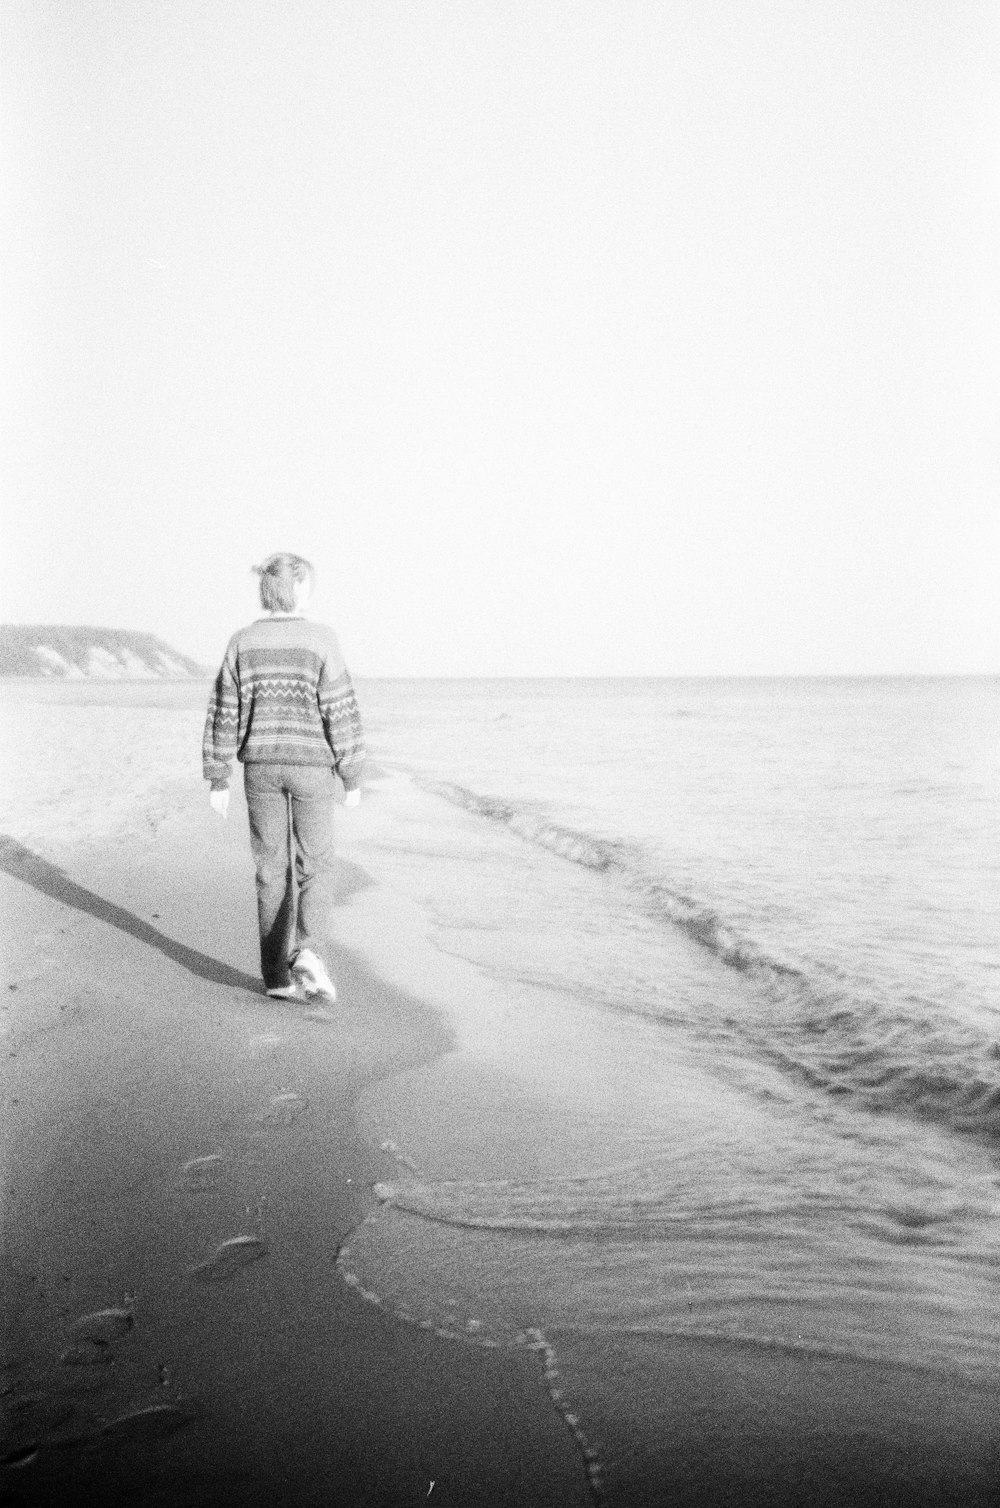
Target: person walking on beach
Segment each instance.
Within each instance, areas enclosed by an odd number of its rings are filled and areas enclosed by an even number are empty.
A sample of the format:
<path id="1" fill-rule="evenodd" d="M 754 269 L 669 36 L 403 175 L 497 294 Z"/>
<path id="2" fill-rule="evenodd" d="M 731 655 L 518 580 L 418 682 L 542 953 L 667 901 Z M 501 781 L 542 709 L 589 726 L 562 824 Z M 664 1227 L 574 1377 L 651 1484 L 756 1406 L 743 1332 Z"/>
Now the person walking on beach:
<path id="1" fill-rule="evenodd" d="M 345 806 L 358 806 L 365 753 L 359 711 L 351 681 L 333 630 L 303 616 L 315 580 L 312 564 L 295 553 L 273 553 L 257 568 L 263 615 L 230 639 L 209 703 L 203 739 L 203 772 L 209 782 L 211 807 L 223 818 L 227 817 L 233 759 L 243 763 L 252 855 L 255 861 L 262 975 L 268 995 L 284 998 L 319 995 L 336 998 L 324 961 L 334 898 L 333 819 L 336 775 L 345 787 Z"/>

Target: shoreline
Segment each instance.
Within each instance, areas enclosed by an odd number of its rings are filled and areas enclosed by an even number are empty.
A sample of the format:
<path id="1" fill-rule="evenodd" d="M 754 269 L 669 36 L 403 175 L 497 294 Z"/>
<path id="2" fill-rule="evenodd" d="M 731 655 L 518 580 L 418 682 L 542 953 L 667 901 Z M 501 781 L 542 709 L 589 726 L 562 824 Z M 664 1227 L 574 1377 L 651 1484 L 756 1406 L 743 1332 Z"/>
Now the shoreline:
<path id="1" fill-rule="evenodd" d="M 328 1504 L 334 1486 L 345 1501 L 387 1505 L 425 1500 L 430 1486 L 442 1503 L 589 1503 L 580 1453 L 546 1393 L 540 1361 L 530 1353 L 487 1353 L 409 1327 L 361 1302 L 336 1272 L 338 1249 L 374 1203 L 371 1187 L 397 1167 L 391 1155 L 368 1144 L 355 1127 L 354 1106 L 365 1088 L 447 1052 L 452 1040 L 438 1017 L 413 996 L 388 986 L 346 948 L 335 961 L 342 1000 L 319 1011 L 269 1000 L 240 978 L 255 950 L 251 873 L 239 819 L 213 829 L 197 803 L 129 857 L 108 853 L 66 862 L 73 879 L 62 884 L 57 866 L 6 847 L 0 893 L 8 922 L 7 995 L 17 1011 L 5 1045 L 4 1406 L 7 1424 L 0 1477 L 12 1504 L 41 1504 L 62 1495 L 82 1504 Z M 355 870 L 341 900 L 367 882 Z"/>
<path id="2" fill-rule="evenodd" d="M 485 862 L 477 821 L 391 775 L 338 823 L 343 874 L 334 965 L 341 1001 L 318 1011 L 266 999 L 257 982 L 253 884 L 240 791 L 224 826 L 209 814 L 201 785 L 170 778 L 158 787 L 155 823 L 138 802 L 130 828 L 99 836 L 100 787 L 85 789 L 75 823 L 60 829 L 57 806 L 42 814 L 52 843 L 0 850 L 0 903 L 9 922 L 3 1004 L 16 1013 L 6 1049 L 4 1288 L 11 1295 L 2 1378 L 8 1427 L 0 1479 L 15 1507 L 67 1496 L 86 1505 L 328 1505 L 333 1483 L 350 1504 L 432 1502 L 657 1507 L 667 1493 L 679 1505 L 992 1504 L 1000 1472 L 994 1425 L 996 1390 L 846 1357 L 793 1354 L 726 1337 L 588 1331 L 552 1314 L 516 1344 L 485 1344 L 489 1331 L 448 1330 L 388 1288 L 364 1294 L 372 1252 L 381 1259 L 385 1221 L 403 1223 L 404 1245 L 384 1248 L 433 1290 L 475 1246 L 412 1243 L 414 1226 L 375 1190 L 410 1178 L 521 1181 L 588 1174 L 619 1159 L 640 1126 L 642 1099 L 666 1087 L 680 1134 L 719 1110 L 721 1085 L 678 1059 L 644 1088 L 615 1078 L 614 1018 L 547 991 L 511 983 L 450 951 L 424 891 L 426 854 Z M 470 1319 L 485 1314 L 480 1268 L 466 1260 Z M 480 1238 L 516 1270 L 518 1239 L 488 1230 Z M 521 841 L 489 830 L 487 845 Z"/>
<path id="3" fill-rule="evenodd" d="M 523 1309 L 524 1290 L 501 1278 L 503 1294 L 487 1295 L 483 1285 L 506 1267 L 515 1273 L 539 1237 L 489 1226 L 463 1228 L 435 1215 L 433 1198 L 407 1202 L 407 1191 L 416 1180 L 419 1195 L 465 1182 L 482 1188 L 586 1179 L 635 1156 L 646 1105 L 666 1088 L 679 1146 L 721 1119 L 746 1143 L 774 1133 L 769 1118 L 670 1046 L 664 1066 L 663 1033 L 652 1023 L 621 1019 L 535 986 L 522 985 L 515 1001 L 500 975 L 449 950 L 437 936 L 420 982 L 420 994 L 444 1013 L 457 1038 L 453 1051 L 366 1091 L 359 1104 L 360 1123 L 371 1141 L 386 1136 L 407 1154 L 393 1186 L 386 1187 L 344 1250 L 343 1270 L 359 1287 L 374 1286 L 381 1305 L 409 1320 L 433 1315 L 437 1332 L 477 1344 L 532 1346 L 545 1356 L 551 1390 L 586 1458 L 597 1498 L 625 1508 L 658 1508 L 663 1500 L 696 1508 L 719 1504 L 931 1506 L 954 1501 L 986 1508 L 1000 1490 L 1000 1436 L 995 1427 L 997 1389 L 993 1381 L 906 1359 L 863 1355 L 821 1343 L 693 1331 L 618 1329 L 565 1321 L 571 1301 L 544 1314 Z M 387 955 L 362 894 L 344 912 L 343 934 L 377 966 L 401 980 L 437 923 L 409 896 L 394 895 L 393 946 Z M 423 846 L 436 801 L 409 787 L 403 796 L 417 849 Z M 649 1077 L 636 1076 L 635 1040 L 629 1041 L 629 1078 L 618 1073 L 618 1032 L 647 1041 Z M 673 987 L 682 989 L 693 945 L 678 934 Z M 446 804 L 447 822 L 474 833 L 476 820 Z M 487 1245 L 506 1253 L 503 1262 L 480 1260 Z M 394 890 L 391 858 L 381 878 Z M 460 1273 L 478 1274 L 478 1281 L 455 1282 Z"/>

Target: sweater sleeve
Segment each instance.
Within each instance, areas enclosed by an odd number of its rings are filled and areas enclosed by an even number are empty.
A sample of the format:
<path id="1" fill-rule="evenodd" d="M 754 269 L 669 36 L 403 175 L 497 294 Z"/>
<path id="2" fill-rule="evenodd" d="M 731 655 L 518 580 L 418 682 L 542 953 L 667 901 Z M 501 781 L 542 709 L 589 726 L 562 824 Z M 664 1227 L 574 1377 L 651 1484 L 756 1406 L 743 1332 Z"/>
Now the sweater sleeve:
<path id="1" fill-rule="evenodd" d="M 228 788 L 232 767 L 237 749 L 239 722 L 239 688 L 236 672 L 235 655 L 231 643 L 215 681 L 209 702 L 203 736 L 203 777 L 210 781 L 213 790 Z"/>
<path id="2" fill-rule="evenodd" d="M 360 714 L 352 682 L 335 639 L 324 663 L 317 691 L 319 709 L 327 742 L 333 755 L 334 767 L 347 791 L 360 787 L 366 754 Z"/>

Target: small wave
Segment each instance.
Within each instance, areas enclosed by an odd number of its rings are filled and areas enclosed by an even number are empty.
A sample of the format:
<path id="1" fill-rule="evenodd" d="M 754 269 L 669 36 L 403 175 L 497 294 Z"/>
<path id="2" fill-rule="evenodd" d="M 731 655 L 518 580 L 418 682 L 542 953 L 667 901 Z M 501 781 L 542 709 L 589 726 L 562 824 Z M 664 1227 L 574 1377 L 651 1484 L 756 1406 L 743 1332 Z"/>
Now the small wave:
<path id="1" fill-rule="evenodd" d="M 523 838 L 585 868 L 604 873 L 615 873 L 644 895 L 648 908 L 675 924 L 728 965 L 741 970 L 764 969 L 778 977 L 801 978 L 801 970 L 765 955 L 709 906 L 670 887 L 666 882 L 643 874 L 636 867 L 633 848 L 552 822 L 528 808 L 499 798 L 481 795 L 454 783 L 421 781 L 423 788 L 464 809 L 501 824 Z"/>
<path id="2" fill-rule="evenodd" d="M 647 870 L 636 847 L 580 831 L 554 821 L 530 805 L 474 792 L 458 784 L 420 779 L 422 788 L 469 812 L 488 819 L 568 861 L 616 880 L 629 890 L 646 915 L 677 928 L 712 955 L 753 982 L 766 1009 L 749 1009 L 745 1019 L 726 1018 L 726 1026 L 772 1064 L 815 1087 L 838 1096 L 849 1096 L 869 1110 L 910 1114 L 993 1139 L 1000 1136 L 1000 1046 L 982 1033 L 917 1000 L 898 1007 L 823 968 L 774 957 L 709 905 Z"/>
<path id="3" fill-rule="evenodd" d="M 509 828 L 523 838 L 587 868 L 602 872 L 623 867 L 626 850 L 622 847 L 540 818 L 528 808 L 494 797 L 481 795 L 454 783 L 420 780 L 421 787 L 431 793 L 442 797 L 457 806 Z"/>
<path id="4" fill-rule="evenodd" d="M 717 1241 L 723 1236 L 735 1245 L 778 1239 L 790 1226 L 807 1219 L 815 1223 L 826 1212 L 838 1225 L 850 1214 L 859 1213 L 834 1194 L 824 1198 L 814 1192 L 806 1199 L 773 1191 L 755 1198 L 733 1192 L 707 1199 L 698 1188 L 680 1189 L 672 1184 L 640 1188 L 641 1178 L 598 1176 L 523 1184 L 459 1181 L 377 1184 L 373 1190 L 381 1203 L 410 1216 L 456 1229 L 546 1237 L 578 1237 L 618 1241 L 647 1239 L 668 1240 L 674 1234 L 687 1243 L 693 1240 Z"/>

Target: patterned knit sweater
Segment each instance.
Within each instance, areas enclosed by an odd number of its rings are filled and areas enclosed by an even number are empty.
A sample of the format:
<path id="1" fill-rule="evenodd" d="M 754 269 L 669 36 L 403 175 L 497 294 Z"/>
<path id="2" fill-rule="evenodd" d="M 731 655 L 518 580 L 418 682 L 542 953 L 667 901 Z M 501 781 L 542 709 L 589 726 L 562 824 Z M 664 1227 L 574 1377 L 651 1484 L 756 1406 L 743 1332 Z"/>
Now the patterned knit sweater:
<path id="1" fill-rule="evenodd" d="M 215 790 L 228 787 L 234 757 L 245 763 L 275 763 L 332 766 L 348 790 L 359 786 L 365 755 L 360 717 L 353 687 L 333 631 L 301 617 L 262 618 L 237 632 L 230 641 L 209 702 L 203 741 L 203 771 Z"/>

